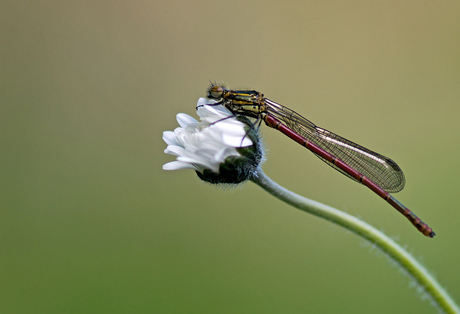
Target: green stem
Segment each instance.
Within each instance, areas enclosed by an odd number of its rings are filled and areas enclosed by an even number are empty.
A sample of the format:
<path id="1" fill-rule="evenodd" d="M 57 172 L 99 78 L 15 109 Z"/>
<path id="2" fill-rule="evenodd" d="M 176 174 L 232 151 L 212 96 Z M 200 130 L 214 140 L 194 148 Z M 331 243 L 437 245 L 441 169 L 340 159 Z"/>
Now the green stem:
<path id="1" fill-rule="evenodd" d="M 389 256 L 418 282 L 439 306 L 446 313 L 460 313 L 459 308 L 447 293 L 419 262 L 399 245 L 380 231 L 365 222 L 342 211 L 312 200 L 305 198 L 282 187 L 268 177 L 260 170 L 258 177 L 251 180 L 277 198 L 299 209 L 335 223 L 373 243 Z"/>

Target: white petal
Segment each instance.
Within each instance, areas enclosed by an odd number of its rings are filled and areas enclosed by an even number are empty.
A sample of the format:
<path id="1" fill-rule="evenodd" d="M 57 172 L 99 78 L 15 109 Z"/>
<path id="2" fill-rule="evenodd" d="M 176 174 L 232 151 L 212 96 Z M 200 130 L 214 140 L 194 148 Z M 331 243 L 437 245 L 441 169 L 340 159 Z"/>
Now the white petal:
<path id="1" fill-rule="evenodd" d="M 215 150 L 207 149 L 200 148 L 194 152 L 192 151 L 186 151 L 187 153 L 177 158 L 177 160 L 196 164 L 201 164 L 206 165 L 207 161 L 212 160 L 216 152 Z"/>
<path id="2" fill-rule="evenodd" d="M 215 161 L 220 163 L 224 161 L 227 157 L 232 156 L 240 156 L 236 149 L 231 147 L 225 147 L 216 153 L 214 157 Z"/>
<path id="3" fill-rule="evenodd" d="M 188 169 L 199 170 L 192 164 L 186 163 L 178 161 L 173 161 L 163 165 L 163 169 L 166 170 L 175 170 L 184 169 Z"/>
<path id="4" fill-rule="evenodd" d="M 169 145 L 164 151 L 164 153 L 173 155 L 177 156 L 181 156 L 184 155 L 185 149 L 181 147 L 172 145 Z"/>
<path id="5" fill-rule="evenodd" d="M 197 112 L 199 116 L 203 119 L 204 118 L 216 120 L 220 120 L 227 117 L 233 116 L 233 114 L 222 106 L 218 105 L 219 106 L 206 106 L 199 108 Z"/>
<path id="6" fill-rule="evenodd" d="M 216 101 L 211 99 L 203 98 L 199 98 L 198 102 L 197 103 L 197 107 L 200 108 L 209 104 L 214 104 L 218 102 Z"/>
<path id="7" fill-rule="evenodd" d="M 222 133 L 226 133 L 238 135 L 242 137 L 247 133 L 245 129 L 244 128 L 244 124 L 236 120 L 232 119 L 227 119 L 215 124 L 212 126 L 216 129 L 220 129 Z"/>
<path id="8" fill-rule="evenodd" d="M 205 142 L 201 143 L 199 149 L 197 149 L 197 153 L 198 151 L 201 155 L 202 154 L 204 153 L 201 151 L 207 152 L 207 156 L 211 156 L 216 153 L 215 152 L 219 150 L 223 147 L 225 147 L 225 145 L 223 144 L 221 139 L 220 138 L 217 142 L 215 139 L 211 138 Z"/>
<path id="9" fill-rule="evenodd" d="M 217 173 L 219 169 L 219 165 L 214 162 L 209 161 L 211 160 L 206 160 L 198 161 L 192 158 L 184 157 L 178 157 L 178 162 L 182 162 L 186 164 L 194 165 L 195 169 L 209 169 Z"/>
<path id="10" fill-rule="evenodd" d="M 233 116 L 233 115 L 228 109 L 223 106 L 214 106 L 216 107 L 212 107 L 217 111 L 223 112 L 221 113 L 229 116 Z"/>
<path id="11" fill-rule="evenodd" d="M 192 117 L 188 115 L 183 113 L 180 113 L 176 115 L 176 118 L 179 124 L 182 128 L 184 128 L 188 125 L 193 123 L 197 123 L 199 122 Z"/>
<path id="12" fill-rule="evenodd" d="M 202 165 L 207 168 L 212 170 L 218 174 L 219 169 L 219 165 L 224 161 L 227 156 L 223 159 L 219 154 L 219 158 L 216 158 L 216 153 L 219 152 L 215 149 L 210 150 L 206 149 L 198 149 L 195 153 L 189 154 L 185 156 L 178 157 L 177 160 L 184 162 L 192 163 L 196 165 Z M 239 156 L 239 154 L 235 151 L 236 156 Z M 220 149 L 226 149 L 225 148 Z"/>
<path id="13" fill-rule="evenodd" d="M 248 137 L 245 137 L 240 147 L 245 147 L 252 146 L 254 144 L 252 140 Z"/>
<path id="14" fill-rule="evenodd" d="M 240 136 L 234 136 L 230 134 L 223 134 L 222 139 L 222 140 L 226 145 L 234 147 L 244 147 L 251 146 L 253 143 L 251 139 L 247 136 L 244 137 L 244 138 Z"/>
<path id="15" fill-rule="evenodd" d="M 163 134 L 163 140 L 169 145 L 177 145 L 176 139 L 175 141 L 176 136 L 175 132 L 169 131 L 164 131 Z"/>
<path id="16" fill-rule="evenodd" d="M 201 163 L 200 161 L 195 158 L 183 156 L 181 156 L 176 159 L 183 162 L 192 163 Z"/>
<path id="17" fill-rule="evenodd" d="M 223 120 L 224 118 L 233 117 L 234 115 L 229 111 L 222 106 L 221 105 L 213 106 L 208 105 L 203 107 L 198 108 L 197 113 L 200 117 L 202 121 L 209 123 L 213 123 L 217 121 Z"/>

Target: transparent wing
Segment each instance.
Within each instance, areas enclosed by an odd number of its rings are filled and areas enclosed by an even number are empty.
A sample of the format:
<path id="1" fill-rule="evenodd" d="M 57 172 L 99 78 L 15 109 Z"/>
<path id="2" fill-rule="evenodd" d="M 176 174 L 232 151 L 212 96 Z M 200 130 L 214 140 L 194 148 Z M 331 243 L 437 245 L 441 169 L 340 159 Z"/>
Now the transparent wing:
<path id="1" fill-rule="evenodd" d="M 370 150 L 344 138 L 334 133 L 319 127 L 292 110 L 274 102 L 268 99 L 264 99 L 267 106 L 268 113 L 272 115 L 282 122 L 289 128 L 305 138 L 309 141 L 341 160 L 368 178 L 389 193 L 395 193 L 400 191 L 404 188 L 405 182 L 405 178 L 403 173 L 399 166 L 391 159 Z M 355 181 L 360 182 L 349 175 L 336 166 L 317 155 L 322 160 L 332 167 Z"/>

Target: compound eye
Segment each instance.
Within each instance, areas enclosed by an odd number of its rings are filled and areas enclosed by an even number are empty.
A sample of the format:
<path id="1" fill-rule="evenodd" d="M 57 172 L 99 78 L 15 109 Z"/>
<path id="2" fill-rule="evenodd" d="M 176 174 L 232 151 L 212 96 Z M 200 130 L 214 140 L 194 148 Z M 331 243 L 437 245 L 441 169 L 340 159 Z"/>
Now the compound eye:
<path id="1" fill-rule="evenodd" d="M 215 85 L 210 88 L 208 93 L 208 97 L 214 99 L 218 99 L 222 97 L 223 93 L 223 88 L 221 86 Z"/>

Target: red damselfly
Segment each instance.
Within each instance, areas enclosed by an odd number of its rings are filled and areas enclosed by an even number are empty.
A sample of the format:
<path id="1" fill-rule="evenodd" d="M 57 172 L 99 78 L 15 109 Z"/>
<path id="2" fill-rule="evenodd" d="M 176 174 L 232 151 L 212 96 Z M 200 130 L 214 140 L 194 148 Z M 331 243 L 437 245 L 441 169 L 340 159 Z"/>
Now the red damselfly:
<path id="1" fill-rule="evenodd" d="M 401 191 L 405 184 L 405 177 L 399 166 L 392 160 L 344 138 L 332 132 L 317 126 L 294 111 L 267 98 L 261 93 L 254 90 L 230 90 L 222 86 L 212 84 L 208 90 L 207 97 L 216 101 L 235 114 L 254 118 L 259 121 L 263 120 L 267 126 L 278 130 L 309 150 L 333 168 L 352 179 L 363 184 L 385 200 L 407 218 L 420 232 L 429 237 L 434 237 L 435 234 L 431 228 L 406 207 L 389 194 Z"/>

